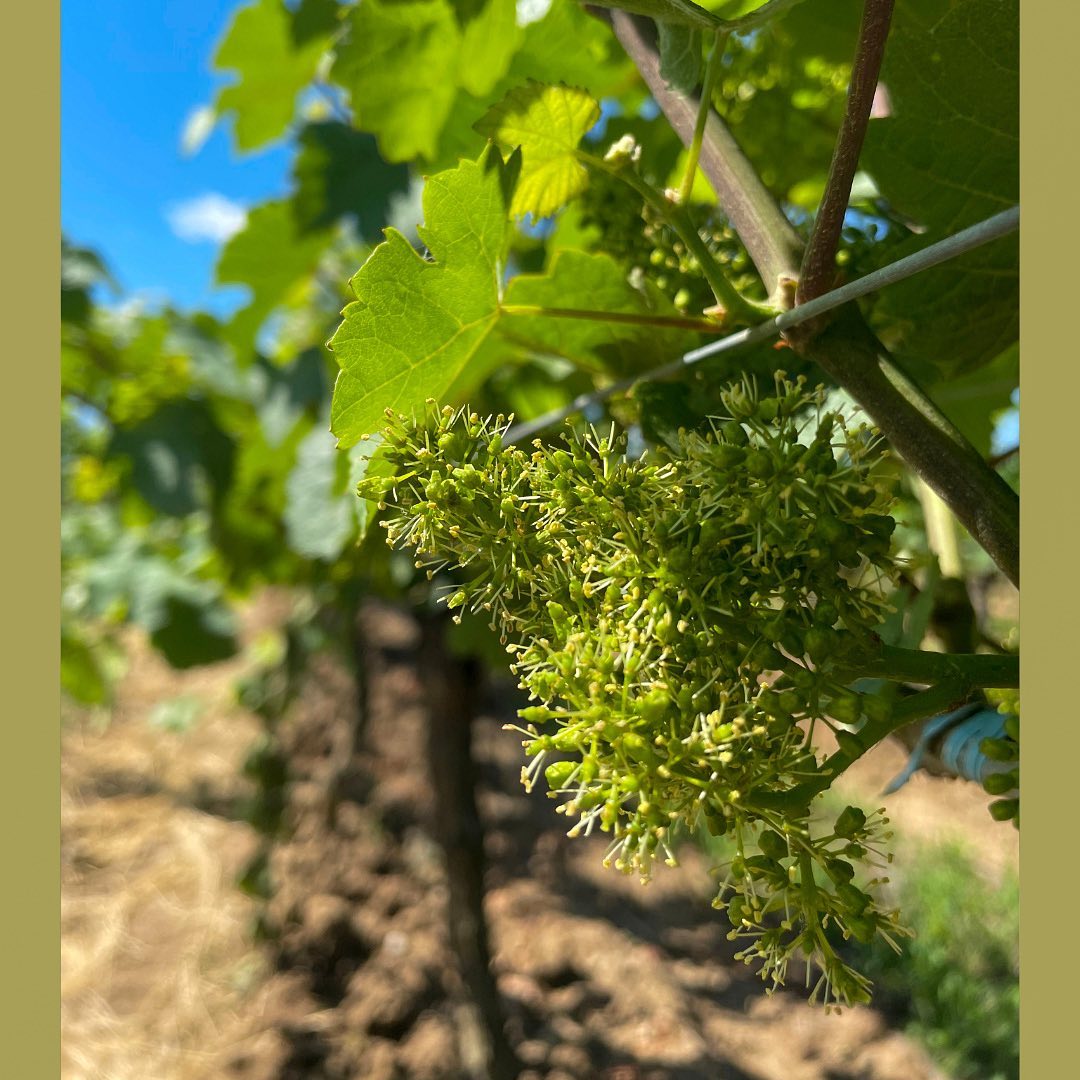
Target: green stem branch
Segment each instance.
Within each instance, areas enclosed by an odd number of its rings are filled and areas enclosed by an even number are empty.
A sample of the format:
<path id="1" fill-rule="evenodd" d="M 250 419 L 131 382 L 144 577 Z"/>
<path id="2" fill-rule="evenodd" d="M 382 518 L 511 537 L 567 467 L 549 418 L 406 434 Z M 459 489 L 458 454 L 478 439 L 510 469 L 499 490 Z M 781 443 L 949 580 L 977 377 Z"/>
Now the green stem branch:
<path id="1" fill-rule="evenodd" d="M 854 743 L 849 742 L 847 749 L 838 750 L 823 763 L 815 777 L 783 792 L 755 792 L 750 800 L 755 807 L 772 810 L 807 810 L 813 798 L 830 787 L 834 780 L 866 753 L 893 732 L 915 721 L 945 712 L 960 705 L 970 696 L 971 686 L 965 680 L 948 681 L 920 692 L 898 703 L 889 717 L 876 723 L 869 722 L 858 732 L 854 734 Z"/>
<path id="2" fill-rule="evenodd" d="M 502 314 L 513 316 L 527 316 L 582 320 L 609 323 L 619 323 L 654 327 L 665 329 L 681 329 L 695 332 L 716 334 L 725 332 L 726 327 L 717 321 L 676 316 L 644 315 L 630 313 L 548 307 L 537 305 L 504 305 L 499 309 Z"/>
<path id="3" fill-rule="evenodd" d="M 685 172 L 679 192 L 679 202 L 684 205 L 689 202 L 697 172 L 707 120 L 712 108 L 712 101 L 716 83 L 719 73 L 725 35 L 719 33 L 715 35 L 706 66 L 699 106 L 692 139 L 688 151 L 688 157 Z"/>
<path id="4" fill-rule="evenodd" d="M 842 679 L 875 678 L 924 684 L 963 682 L 969 687 L 1013 688 L 1020 686 L 1020 661 L 1016 654 L 971 654 L 941 653 L 881 645 L 874 653 L 856 661 L 839 673 Z"/>

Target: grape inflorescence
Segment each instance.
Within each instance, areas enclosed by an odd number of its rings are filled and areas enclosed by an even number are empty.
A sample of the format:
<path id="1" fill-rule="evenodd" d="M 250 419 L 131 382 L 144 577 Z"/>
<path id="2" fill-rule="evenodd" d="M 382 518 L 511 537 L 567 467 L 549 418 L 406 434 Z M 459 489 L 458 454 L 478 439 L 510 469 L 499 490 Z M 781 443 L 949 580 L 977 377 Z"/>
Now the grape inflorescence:
<path id="1" fill-rule="evenodd" d="M 507 422 L 433 404 L 418 419 L 391 415 L 383 450 L 391 475 L 362 481 L 361 494 L 382 504 L 390 544 L 412 547 L 431 576 L 451 566 L 469 571 L 447 600 L 449 607 L 486 613 L 512 656 L 512 669 L 533 701 L 518 714 L 527 763 L 521 777 L 530 790 L 542 776 L 575 834 L 609 833 L 606 863 L 647 880 L 657 859 L 676 864 L 672 832 L 682 827 L 732 837 L 737 851 L 714 903 L 728 913 L 733 937 L 748 939 L 741 957 L 762 962 L 762 976 L 779 986 L 794 954 L 811 959 L 822 971 L 815 990 L 826 1003 L 868 1000 L 867 983 L 838 957 L 824 933 L 831 923 L 860 940 L 903 932 L 854 880 L 856 863 L 884 864 L 883 817 L 848 808 L 830 832 L 813 835 L 807 802 L 793 795 L 823 769 L 810 741 L 815 723 L 828 724 L 842 739 L 865 718 L 881 720 L 884 701 L 851 692 L 845 672 L 881 617 L 894 567 L 890 552 L 892 476 L 875 434 L 824 408 L 824 393 L 778 376 L 774 395 L 761 396 L 745 381 L 722 395 L 727 412 L 705 434 L 681 432 L 677 452 L 657 448 L 631 460 L 622 434 L 569 430 L 560 447 L 536 442 L 529 451 L 503 443 Z"/>

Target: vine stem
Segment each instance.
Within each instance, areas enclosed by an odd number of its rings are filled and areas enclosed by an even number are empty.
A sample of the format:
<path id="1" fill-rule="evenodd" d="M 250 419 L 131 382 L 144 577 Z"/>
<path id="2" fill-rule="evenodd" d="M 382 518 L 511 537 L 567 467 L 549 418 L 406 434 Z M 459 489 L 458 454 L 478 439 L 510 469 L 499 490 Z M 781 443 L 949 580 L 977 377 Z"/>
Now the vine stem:
<path id="1" fill-rule="evenodd" d="M 834 149 L 825 190 L 801 264 L 795 304 L 811 300 L 832 288 L 836 274 L 835 259 L 849 202 L 852 185 L 869 121 L 894 7 L 894 0 L 865 0 L 844 115 Z"/>
<path id="2" fill-rule="evenodd" d="M 719 74 L 723 45 L 727 35 L 716 33 L 706 66 L 699 106 L 692 139 L 688 151 L 688 158 L 684 175 L 679 191 L 679 202 L 684 205 L 689 201 L 696 176 L 706 124 L 711 110 L 716 81 Z"/>
<path id="3" fill-rule="evenodd" d="M 861 405 L 905 463 L 942 498 L 1014 585 L 1019 585 L 1019 498 L 913 380 L 904 373 L 868 327 L 857 308 L 851 307 L 828 326 L 814 325 L 812 333 L 788 339 L 800 354 L 814 361 Z M 797 235 L 719 117 L 710 111 L 701 152 L 701 167 L 720 198 L 723 208 L 758 269 L 776 307 L 788 307 L 793 300 L 798 274 L 791 266 L 801 250 Z M 662 77 L 652 25 L 617 10 L 607 19 L 684 145 L 692 140 L 699 102 L 668 85 Z M 983 223 L 976 231 L 1015 228 L 1018 223 L 1018 207 Z M 829 307 L 838 307 L 843 287 L 800 306 L 804 323 L 813 304 L 832 298 Z M 920 255 L 934 255 L 920 270 L 959 253 L 933 244 Z M 712 346 L 715 351 L 747 344 L 760 328 L 755 326 L 741 339 L 726 338 Z M 965 229 L 973 247 L 986 240 Z M 905 273 L 916 272 L 913 263 Z"/>
<path id="4" fill-rule="evenodd" d="M 503 305 L 499 309 L 501 314 L 512 316 L 535 316 L 648 326 L 665 329 L 677 329 L 712 334 L 723 333 L 726 327 L 717 321 L 676 316 L 644 315 L 631 313 L 552 307 L 537 305 Z"/>

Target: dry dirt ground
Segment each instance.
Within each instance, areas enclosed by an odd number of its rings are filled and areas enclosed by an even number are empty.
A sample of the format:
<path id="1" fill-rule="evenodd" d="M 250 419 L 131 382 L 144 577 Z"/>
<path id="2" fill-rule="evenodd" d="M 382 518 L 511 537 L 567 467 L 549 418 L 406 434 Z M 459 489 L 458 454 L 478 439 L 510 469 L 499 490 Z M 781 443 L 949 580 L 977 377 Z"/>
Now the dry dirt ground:
<path id="1" fill-rule="evenodd" d="M 63 1076 L 68 1080 L 435 1080 L 470 1076 L 460 1035 L 463 1004 L 445 931 L 446 888 L 439 850 L 430 838 L 431 790 L 421 762 L 425 716 L 415 655 L 416 628 L 408 618 L 386 608 L 367 613 L 372 707 L 364 750 L 349 761 L 335 822 L 328 821 L 326 791 L 352 722 L 353 692 L 347 673 L 330 661 L 319 661 L 283 732 L 294 772 L 290 793 L 290 837 L 274 850 L 276 891 L 265 914 L 278 937 L 257 947 L 251 936 L 257 908 L 233 883 L 258 841 L 233 809 L 244 792 L 239 768 L 261 725 L 235 704 L 233 685 L 245 659 L 178 675 L 133 640 L 133 663 L 108 724 L 83 714 L 66 717 L 63 747 Z M 680 869 L 660 871 L 648 888 L 599 866 L 604 839 L 568 841 L 549 801 L 519 788 L 520 748 L 501 717 L 486 715 L 476 725 L 476 752 L 482 772 L 480 807 L 488 832 L 488 916 L 508 1035 L 524 1067 L 519 1080 L 930 1080 L 939 1076 L 923 1051 L 869 1007 L 829 1016 L 807 1006 L 796 989 L 767 998 L 752 971 L 733 961 L 720 919 L 707 903 L 714 890 L 703 855 L 686 849 Z M 897 867 L 919 844 L 955 836 L 967 843 L 990 881 L 1018 863 L 1015 831 L 991 822 L 977 787 L 920 774 L 885 802 L 903 833 Z M 905 760 L 902 748 L 880 747 L 843 780 L 843 791 L 869 805 Z M 199 696 L 205 710 L 189 732 L 167 733 L 148 723 L 154 705 L 182 693 Z M 271 597 L 248 613 L 247 639 L 284 613 Z"/>

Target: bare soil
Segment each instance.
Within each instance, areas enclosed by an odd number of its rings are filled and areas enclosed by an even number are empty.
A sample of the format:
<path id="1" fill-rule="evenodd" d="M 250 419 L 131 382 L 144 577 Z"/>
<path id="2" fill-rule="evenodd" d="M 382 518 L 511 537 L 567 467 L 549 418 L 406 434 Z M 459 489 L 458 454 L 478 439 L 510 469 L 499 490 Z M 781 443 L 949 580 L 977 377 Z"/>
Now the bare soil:
<path id="1" fill-rule="evenodd" d="M 245 789 L 238 770 L 260 724 L 235 704 L 232 687 L 246 660 L 188 673 L 170 672 L 139 641 L 111 723 L 76 715 L 66 725 L 63 758 L 63 1075 L 71 1080 L 234 1078 L 241 1080 L 436 1080 L 474 1076 L 470 1011 L 448 944 L 446 872 L 431 830 L 432 795 L 423 757 L 426 718 L 415 623 L 400 612 L 376 606 L 366 611 L 371 705 L 363 750 L 345 757 L 356 703 L 351 678 L 338 664 L 320 659 L 283 731 L 292 770 L 288 839 L 276 845 L 272 863 L 276 890 L 263 915 L 277 936 L 257 946 L 251 937 L 258 906 L 235 889 L 235 878 L 256 847 L 256 835 L 233 811 Z M 703 854 L 687 847 L 678 870 L 661 870 L 647 887 L 600 866 L 604 838 L 568 840 L 550 801 L 519 788 L 520 746 L 503 728 L 511 700 L 491 694 L 474 732 L 489 864 L 486 909 L 507 1034 L 522 1064 L 518 1080 L 930 1080 L 939 1076 L 924 1052 L 871 1007 L 829 1015 L 807 1006 L 797 988 L 768 998 L 753 971 L 733 961 L 722 922 L 707 903 L 716 890 Z M 1015 833 L 988 819 L 985 796 L 972 784 L 919 775 L 886 802 L 905 838 L 899 862 L 919 844 L 955 836 L 967 844 L 991 881 L 1017 861 Z M 870 803 L 904 761 L 904 750 L 889 744 L 870 755 L 842 784 L 851 797 Z M 148 725 L 153 705 L 181 693 L 198 694 L 206 709 L 193 731 L 172 735 Z M 283 605 L 270 596 L 249 612 L 248 639 L 281 617 Z"/>

